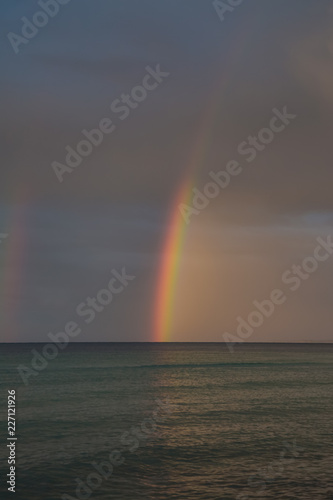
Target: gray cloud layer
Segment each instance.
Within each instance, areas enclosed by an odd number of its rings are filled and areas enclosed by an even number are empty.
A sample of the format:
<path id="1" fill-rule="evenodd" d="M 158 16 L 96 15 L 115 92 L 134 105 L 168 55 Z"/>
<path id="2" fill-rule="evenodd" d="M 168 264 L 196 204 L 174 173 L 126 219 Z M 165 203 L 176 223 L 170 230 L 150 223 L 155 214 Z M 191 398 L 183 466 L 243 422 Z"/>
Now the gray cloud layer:
<path id="1" fill-rule="evenodd" d="M 30 19 L 39 7 L 35 1 L 5 1 L 1 5 L 2 112 L 1 116 L 2 146 L 0 231 L 16 235 L 12 214 L 19 203 L 26 205 L 25 257 L 17 287 L 14 268 L 8 268 L 7 253 L 19 244 L 11 239 L 0 245 L 1 261 L 6 269 L 6 286 L 1 289 L 1 303 L 10 304 L 15 316 L 15 328 L 11 328 L 12 316 L 4 313 L 2 340 L 44 340 L 49 329 L 60 329 L 82 298 L 102 287 L 112 268 L 125 266 L 139 277 L 87 331 L 83 340 L 149 340 L 156 296 L 156 281 L 163 238 L 167 229 L 167 215 L 192 157 L 194 186 L 203 188 L 211 170 L 218 171 L 231 159 L 240 160 L 243 170 L 203 213 L 191 220 L 184 249 L 175 314 L 175 340 L 220 340 L 224 330 L 235 328 L 236 317 L 247 313 L 253 302 L 277 286 L 282 272 L 305 256 L 318 235 L 327 234 L 332 226 L 332 187 L 331 146 L 333 24 L 331 1 L 299 0 L 252 0 L 241 5 L 221 23 L 209 0 L 140 0 L 98 1 L 72 0 L 15 55 L 6 35 L 10 31 L 20 34 L 23 15 Z M 328 277 L 333 264 L 328 261 L 284 308 L 252 336 L 251 340 L 332 341 L 330 303 L 332 288 Z M 82 139 L 81 130 L 95 128 L 103 117 L 116 118 L 117 129 L 60 184 L 51 167 L 52 161 L 64 162 L 66 145 L 74 147 Z M 237 152 L 238 144 L 267 125 L 274 109 L 285 107 L 298 118 L 249 164 Z M 171 74 L 124 122 L 113 116 L 110 103 L 142 82 L 147 66 L 157 66 Z"/>

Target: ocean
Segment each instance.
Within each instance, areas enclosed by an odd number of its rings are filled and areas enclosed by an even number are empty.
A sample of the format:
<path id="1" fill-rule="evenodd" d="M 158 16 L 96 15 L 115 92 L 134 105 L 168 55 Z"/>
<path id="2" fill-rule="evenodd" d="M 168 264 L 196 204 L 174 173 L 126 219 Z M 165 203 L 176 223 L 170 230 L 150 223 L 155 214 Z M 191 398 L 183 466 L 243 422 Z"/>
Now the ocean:
<path id="1" fill-rule="evenodd" d="M 1 473 L 0 497 L 21 500 L 93 499 L 142 500 L 289 499 L 311 500 L 333 499 L 333 432 L 332 425 L 333 403 L 333 345 L 307 344 L 239 344 L 231 354 L 224 344 L 178 343 L 152 344 L 79 344 L 71 343 L 43 366 L 42 361 L 32 369 L 32 349 L 42 353 L 43 344 L 4 344 L 0 345 Z M 9 472 L 7 440 L 7 403 L 8 389 L 16 391 L 16 496 L 7 491 L 6 476 Z M 16 367 L 25 365 L 25 385 Z"/>

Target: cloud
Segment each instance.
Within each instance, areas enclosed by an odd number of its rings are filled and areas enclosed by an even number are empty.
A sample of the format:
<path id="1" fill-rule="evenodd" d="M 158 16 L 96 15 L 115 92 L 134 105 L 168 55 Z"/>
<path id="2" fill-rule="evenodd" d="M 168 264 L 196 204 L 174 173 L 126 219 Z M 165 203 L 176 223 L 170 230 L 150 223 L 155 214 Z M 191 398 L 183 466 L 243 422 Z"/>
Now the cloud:
<path id="1" fill-rule="evenodd" d="M 309 248 L 317 231 L 326 231 L 332 222 L 331 114 L 333 73 L 331 67 L 333 50 L 332 25 L 326 2 L 280 0 L 276 5 L 255 0 L 244 4 L 221 24 L 210 2 L 194 0 L 99 2 L 98 10 L 92 2 L 84 0 L 72 3 L 32 41 L 18 57 L 4 47 L 1 56 L 4 77 L 0 89 L 4 101 L 0 122 L 3 138 L 0 196 L 8 216 L 0 215 L 2 225 L 10 235 L 9 222 L 18 202 L 34 213 L 25 227 L 28 243 L 21 290 L 15 296 L 20 339 L 42 340 L 47 328 L 62 327 L 80 299 L 100 288 L 110 267 L 128 265 L 140 275 L 127 295 L 88 332 L 86 340 L 149 340 L 162 247 L 169 223 L 167 218 L 184 177 L 199 189 L 204 187 L 210 171 L 223 169 L 230 159 L 239 159 L 244 171 L 189 225 L 182 263 L 175 320 L 180 340 L 207 340 L 220 340 L 221 329 L 234 327 L 235 318 L 275 285 L 283 268 L 294 262 Z M 172 76 L 122 123 L 60 186 L 50 163 L 63 160 L 66 145 L 76 146 L 83 129 L 95 128 L 101 119 L 111 115 L 110 102 L 141 82 L 147 64 L 158 64 Z M 314 338 L 313 318 L 321 318 L 321 336 L 328 337 L 330 329 L 328 296 L 333 291 L 324 272 L 299 296 L 299 303 L 290 303 L 258 339 L 287 337 L 289 330 L 293 339 Z M 298 118 L 262 152 L 250 166 L 237 152 L 238 144 L 267 125 L 273 109 L 285 106 Z M 6 2 L 2 4 L 1 28 L 16 30 L 22 16 L 35 11 L 35 2 Z M 11 292 L 2 290 L 2 299 L 12 301 Z M 22 186 L 27 194 L 21 198 Z"/>

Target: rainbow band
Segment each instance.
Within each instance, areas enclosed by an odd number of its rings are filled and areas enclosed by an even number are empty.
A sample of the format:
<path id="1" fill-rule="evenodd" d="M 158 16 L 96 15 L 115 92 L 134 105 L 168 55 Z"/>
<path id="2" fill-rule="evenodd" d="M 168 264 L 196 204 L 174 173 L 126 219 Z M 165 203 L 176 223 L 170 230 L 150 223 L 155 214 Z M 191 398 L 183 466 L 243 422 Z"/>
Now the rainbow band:
<path id="1" fill-rule="evenodd" d="M 25 186 L 21 185 L 16 190 L 15 203 L 9 205 L 8 210 L 8 221 L 9 233 L 7 238 L 0 244 L 4 246 L 4 261 L 1 263 L 3 267 L 2 282 L 1 290 L 3 295 L 2 306 L 2 320 L 1 325 L 3 330 L 1 340 L 7 342 L 13 342 L 18 335 L 20 330 L 19 319 L 19 303 L 24 279 L 25 269 L 25 260 L 27 251 L 28 239 L 27 233 L 28 217 L 28 190 Z"/>
<path id="2" fill-rule="evenodd" d="M 197 175 L 204 162 L 211 143 L 216 119 L 218 115 L 221 98 L 227 87 L 231 87 L 233 66 L 242 57 L 246 57 L 245 47 L 249 45 L 248 38 L 258 19 L 253 17 L 253 25 L 247 20 L 247 26 L 240 26 L 239 34 L 228 56 L 222 78 L 218 77 L 210 95 L 210 101 L 204 114 L 195 144 L 188 163 L 185 178 L 182 178 L 181 187 L 177 190 L 177 194 L 172 205 L 167 232 L 162 253 L 161 264 L 157 284 L 157 296 L 153 315 L 152 336 L 153 342 L 166 342 L 172 340 L 174 333 L 173 317 L 176 301 L 177 283 L 181 264 L 181 260 L 188 227 L 178 205 L 182 204 L 191 205 L 192 191 L 197 182 Z"/>
<path id="3" fill-rule="evenodd" d="M 167 234 L 163 248 L 161 264 L 157 287 L 157 298 L 155 308 L 155 313 L 153 323 L 153 333 L 152 337 L 155 342 L 166 342 L 172 340 L 173 328 L 173 320 L 176 298 L 177 285 L 183 249 L 185 243 L 188 226 L 184 217 L 180 210 L 180 205 L 184 204 L 190 206 L 193 194 L 192 191 L 196 184 L 196 175 L 198 168 L 203 162 L 211 140 L 210 129 L 216 113 L 216 99 L 213 99 L 207 109 L 199 131 L 196 146 L 192 152 L 189 162 L 189 167 L 172 205 L 171 214 L 169 220 Z"/>
<path id="4" fill-rule="evenodd" d="M 177 195 L 170 219 L 169 229 L 164 246 L 162 258 L 162 263 L 158 287 L 153 330 L 154 334 L 154 341 L 158 342 L 169 341 L 171 337 L 173 313 L 175 304 L 175 294 L 181 259 L 181 251 L 184 244 L 186 233 L 186 225 L 182 216 L 179 210 L 179 204 L 188 202 L 190 203 L 192 183 L 189 185 L 187 178 Z"/>

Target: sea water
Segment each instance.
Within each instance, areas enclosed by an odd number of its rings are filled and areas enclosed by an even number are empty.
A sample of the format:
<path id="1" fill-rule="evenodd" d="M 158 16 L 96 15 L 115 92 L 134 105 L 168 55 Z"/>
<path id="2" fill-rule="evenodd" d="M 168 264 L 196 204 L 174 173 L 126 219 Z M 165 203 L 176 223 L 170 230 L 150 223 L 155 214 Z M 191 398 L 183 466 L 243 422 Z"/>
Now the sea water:
<path id="1" fill-rule="evenodd" d="M 224 344 L 178 343 L 150 344 L 72 344 L 63 350 L 41 370 L 32 375 L 25 385 L 16 367 L 24 365 L 31 368 L 32 349 L 42 352 L 42 344 L 2 344 L 0 358 L 1 458 L 1 498 L 10 498 L 5 477 L 9 470 L 7 441 L 7 390 L 16 389 L 16 492 L 14 497 L 18 500 L 47 500 L 83 498 L 131 500 L 208 499 L 333 499 L 333 433 L 332 424 L 333 402 L 333 345 L 301 344 L 244 344 L 235 346 L 235 352 L 230 353 Z"/>

